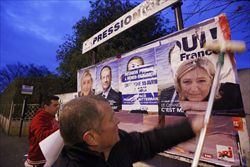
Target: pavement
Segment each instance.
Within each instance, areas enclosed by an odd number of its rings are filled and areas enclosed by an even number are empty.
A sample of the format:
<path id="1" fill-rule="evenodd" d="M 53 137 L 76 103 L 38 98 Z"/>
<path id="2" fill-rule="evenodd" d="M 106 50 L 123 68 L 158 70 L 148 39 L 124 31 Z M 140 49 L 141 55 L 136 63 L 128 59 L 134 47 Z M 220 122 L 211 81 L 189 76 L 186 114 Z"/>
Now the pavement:
<path id="1" fill-rule="evenodd" d="M 15 136 L 9 136 L 1 131 L 0 129 L 0 167 L 24 167 L 24 162 L 26 159 L 26 157 L 24 155 L 28 153 L 28 137 L 26 136 L 21 137 Z"/>

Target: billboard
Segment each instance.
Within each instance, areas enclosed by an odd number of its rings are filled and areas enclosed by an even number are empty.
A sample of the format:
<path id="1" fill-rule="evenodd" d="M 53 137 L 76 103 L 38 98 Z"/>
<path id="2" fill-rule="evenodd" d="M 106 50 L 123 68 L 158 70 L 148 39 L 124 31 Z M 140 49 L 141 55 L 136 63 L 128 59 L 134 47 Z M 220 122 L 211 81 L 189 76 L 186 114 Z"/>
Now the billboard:
<path id="1" fill-rule="evenodd" d="M 205 110 L 210 92 L 211 87 L 215 73 L 218 54 L 203 47 L 206 41 L 225 41 L 230 34 L 229 27 L 223 19 L 226 16 L 219 16 L 186 29 L 162 38 L 151 44 L 124 54 L 119 58 L 113 57 L 93 66 L 82 69 L 78 71 L 78 93 L 84 89 L 82 81 L 82 73 L 87 70 L 91 75 L 91 94 L 100 94 L 107 97 L 115 110 L 135 110 L 151 112 L 159 112 L 160 115 L 174 115 L 185 116 L 186 111 L 198 111 Z M 225 55 L 224 65 L 221 71 L 219 84 L 213 109 L 213 115 L 244 116 L 242 100 L 239 85 L 237 81 L 235 61 L 232 54 Z M 109 91 L 112 96 L 108 96 Z"/>
<path id="2" fill-rule="evenodd" d="M 218 53 L 204 48 L 205 42 L 219 41 L 222 42 L 230 39 L 230 29 L 225 15 L 220 15 L 185 29 L 161 38 L 152 43 L 124 54 L 119 58 L 114 57 L 90 67 L 95 74 L 95 84 L 92 85 L 95 90 L 95 94 L 101 95 L 108 99 L 111 105 L 115 111 L 132 111 L 152 114 L 135 114 L 131 117 L 121 112 L 116 113 L 121 121 L 119 127 L 128 131 L 132 130 L 153 128 L 151 125 L 158 125 L 158 120 L 155 116 L 161 115 L 165 116 L 165 124 L 171 124 L 185 117 L 192 119 L 197 115 L 204 114 L 207 107 L 208 99 L 216 68 Z M 224 166 L 240 166 L 240 157 L 238 153 L 238 132 L 240 129 L 236 125 L 235 120 L 241 120 L 245 115 L 243 108 L 241 93 L 237 77 L 234 55 L 231 53 L 225 55 L 224 65 L 221 70 L 220 78 L 211 117 L 203 150 L 201 157 L 202 161 Z M 197 143 L 197 138 L 196 138 L 166 151 L 167 154 L 176 155 L 192 159 L 194 154 Z M 80 72 L 83 70 L 78 70 L 78 93 L 80 90 Z M 110 91 L 112 95 L 112 99 L 109 95 Z"/>
<path id="3" fill-rule="evenodd" d="M 133 9 L 116 20 L 109 25 L 98 32 L 90 38 L 83 42 L 82 53 L 83 54 L 101 44 L 111 38 L 115 36 L 129 28 L 142 21 L 165 8 L 173 5 L 178 2 L 180 1 L 178 0 L 145 0 L 140 4 Z"/>

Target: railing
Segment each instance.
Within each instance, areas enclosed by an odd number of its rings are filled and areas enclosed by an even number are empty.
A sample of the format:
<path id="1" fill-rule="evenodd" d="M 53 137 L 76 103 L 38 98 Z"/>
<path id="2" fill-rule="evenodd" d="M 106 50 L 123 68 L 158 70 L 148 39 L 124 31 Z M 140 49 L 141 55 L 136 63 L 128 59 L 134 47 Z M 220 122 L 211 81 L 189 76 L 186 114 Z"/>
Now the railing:
<path id="1" fill-rule="evenodd" d="M 21 124 L 19 123 L 21 122 L 22 106 L 24 104 L 0 104 L 0 126 L 6 133 L 15 135 L 18 130 L 19 129 Z M 40 106 L 39 104 L 27 104 L 25 110 L 25 112 L 23 120 L 25 124 L 24 131 L 27 131 L 28 126 L 29 122 L 34 116 L 37 110 Z"/>

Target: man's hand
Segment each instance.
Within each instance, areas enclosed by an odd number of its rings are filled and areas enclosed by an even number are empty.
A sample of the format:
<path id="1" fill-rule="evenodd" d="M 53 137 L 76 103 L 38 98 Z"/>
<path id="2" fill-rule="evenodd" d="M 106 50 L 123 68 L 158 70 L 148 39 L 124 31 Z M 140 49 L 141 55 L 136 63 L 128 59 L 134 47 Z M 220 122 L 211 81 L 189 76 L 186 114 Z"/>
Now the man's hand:
<path id="1" fill-rule="evenodd" d="M 191 124 L 193 131 L 197 134 L 195 135 L 199 134 L 200 130 L 204 127 L 204 116 L 202 115 L 198 115 L 193 119 L 192 120 Z"/>

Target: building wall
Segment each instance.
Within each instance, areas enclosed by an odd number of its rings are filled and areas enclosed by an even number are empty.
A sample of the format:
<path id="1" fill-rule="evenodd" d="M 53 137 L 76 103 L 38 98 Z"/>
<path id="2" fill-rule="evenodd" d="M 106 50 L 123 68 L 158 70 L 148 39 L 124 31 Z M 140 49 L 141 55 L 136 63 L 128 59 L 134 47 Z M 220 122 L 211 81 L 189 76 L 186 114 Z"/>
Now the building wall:
<path id="1" fill-rule="evenodd" d="M 246 115 L 246 117 L 244 121 L 243 120 L 243 125 L 247 130 L 244 132 L 239 132 L 239 136 L 242 150 L 243 155 L 245 155 L 246 156 L 242 158 L 246 158 L 245 160 L 247 164 L 247 166 L 250 166 L 250 141 L 249 137 L 250 131 L 250 69 L 240 69 L 242 70 L 238 70 L 238 74 L 242 96 L 243 100 L 244 108 Z"/>
<path id="2" fill-rule="evenodd" d="M 238 71 L 239 83 L 240 81 L 240 87 L 243 99 L 244 108 L 246 115 L 246 119 L 248 134 L 250 134 L 250 69 L 243 69 Z"/>

